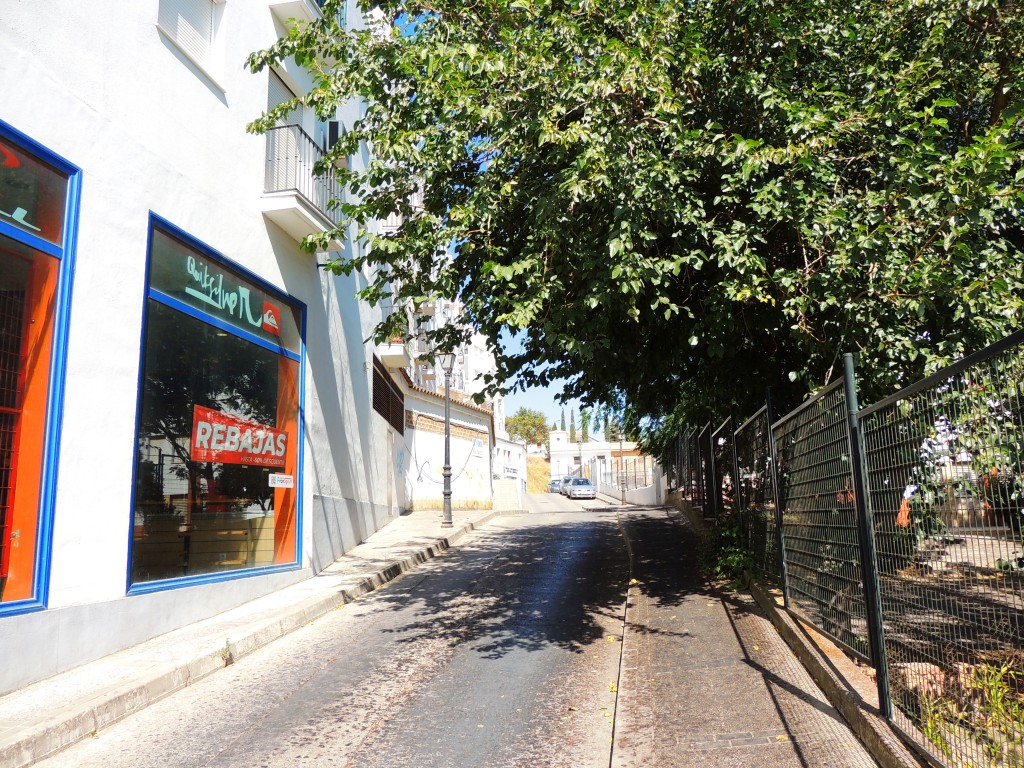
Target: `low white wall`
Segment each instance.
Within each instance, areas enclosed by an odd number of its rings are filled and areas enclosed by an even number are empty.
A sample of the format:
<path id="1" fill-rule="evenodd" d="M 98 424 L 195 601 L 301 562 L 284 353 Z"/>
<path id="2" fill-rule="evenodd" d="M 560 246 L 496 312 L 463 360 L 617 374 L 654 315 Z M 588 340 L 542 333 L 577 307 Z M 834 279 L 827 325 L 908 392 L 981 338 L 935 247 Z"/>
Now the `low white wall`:
<path id="1" fill-rule="evenodd" d="M 665 503 L 667 488 L 666 479 L 660 467 L 656 465 L 654 471 L 654 481 L 652 485 L 636 489 L 629 489 L 624 492 L 616 485 L 598 481 L 598 493 L 616 500 L 622 500 L 626 503 L 646 506 L 661 505 Z"/>

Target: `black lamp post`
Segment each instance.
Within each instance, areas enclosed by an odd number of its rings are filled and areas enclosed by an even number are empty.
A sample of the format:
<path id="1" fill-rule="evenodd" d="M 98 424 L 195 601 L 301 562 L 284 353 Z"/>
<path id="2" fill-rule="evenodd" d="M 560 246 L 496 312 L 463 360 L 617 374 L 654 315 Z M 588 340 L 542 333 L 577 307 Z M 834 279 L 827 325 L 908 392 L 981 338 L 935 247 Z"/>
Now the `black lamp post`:
<path id="1" fill-rule="evenodd" d="M 440 364 L 444 374 L 445 384 L 445 399 L 444 422 L 445 427 L 444 442 L 443 489 L 443 508 L 442 527 L 453 527 L 451 500 L 451 473 L 450 446 L 450 380 L 455 361 L 455 354 L 450 352 L 439 355 Z"/>

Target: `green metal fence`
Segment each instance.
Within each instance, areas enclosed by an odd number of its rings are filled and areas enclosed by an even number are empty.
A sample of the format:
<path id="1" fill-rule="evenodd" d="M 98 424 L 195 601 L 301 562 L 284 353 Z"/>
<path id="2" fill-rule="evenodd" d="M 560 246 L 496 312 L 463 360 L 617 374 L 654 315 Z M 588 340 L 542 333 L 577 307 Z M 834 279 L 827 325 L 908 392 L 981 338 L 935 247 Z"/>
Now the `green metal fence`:
<path id="1" fill-rule="evenodd" d="M 777 583 L 781 580 L 777 515 L 775 472 L 770 441 L 770 423 L 767 405 L 738 427 L 734 435 L 737 472 L 737 515 L 749 549 L 753 556 L 755 569 L 762 580 Z"/>
<path id="2" fill-rule="evenodd" d="M 875 666 L 881 712 L 931 761 L 950 767 L 1024 768 L 1024 335 L 1022 331 L 874 405 L 859 410 L 851 357 L 847 355 L 844 376 L 790 413 L 775 420 L 770 403 L 738 426 L 732 415 L 713 430 L 711 425 L 680 430 L 672 472 L 680 489 L 711 520 L 734 516 L 744 533 L 760 579 L 781 585 L 789 610 L 836 641 L 853 656 Z"/>
<path id="3" fill-rule="evenodd" d="M 1024 766 L 1024 547 L 1021 533 L 1024 505 L 1024 351 L 1018 335 L 860 412 L 865 449 L 866 489 L 875 525 L 888 673 L 897 724 L 937 758 L 952 766 Z"/>

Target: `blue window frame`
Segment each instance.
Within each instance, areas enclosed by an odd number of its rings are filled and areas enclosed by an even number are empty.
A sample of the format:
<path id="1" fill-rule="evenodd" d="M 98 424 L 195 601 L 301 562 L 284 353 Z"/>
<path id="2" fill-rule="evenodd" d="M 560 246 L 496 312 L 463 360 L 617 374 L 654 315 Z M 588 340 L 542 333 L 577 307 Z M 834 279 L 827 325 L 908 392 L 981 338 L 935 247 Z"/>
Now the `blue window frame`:
<path id="1" fill-rule="evenodd" d="M 301 476 L 305 306 L 157 215 L 151 214 L 137 422 L 137 442 L 127 578 L 129 595 L 297 568 L 301 562 Z"/>
<path id="2" fill-rule="evenodd" d="M 81 182 L 80 169 L 8 124 L 0 120 L 0 616 L 46 608 L 48 597 L 55 492 L 60 440 L 68 332 Z"/>

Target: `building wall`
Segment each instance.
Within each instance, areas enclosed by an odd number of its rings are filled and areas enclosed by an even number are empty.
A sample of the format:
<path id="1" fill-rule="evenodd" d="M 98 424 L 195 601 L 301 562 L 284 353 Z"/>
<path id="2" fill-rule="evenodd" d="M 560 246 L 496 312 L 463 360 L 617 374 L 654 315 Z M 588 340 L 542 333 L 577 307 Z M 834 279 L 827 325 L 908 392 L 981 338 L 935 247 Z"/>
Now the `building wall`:
<path id="1" fill-rule="evenodd" d="M 444 434 L 444 399 L 429 393 L 414 392 L 407 395 L 405 444 L 408 451 L 405 481 L 407 497 L 413 509 L 441 509 L 443 497 Z M 491 465 L 491 414 L 451 401 L 451 421 L 450 453 L 452 472 L 451 484 L 453 508 L 487 509 L 492 506 Z"/>
<path id="2" fill-rule="evenodd" d="M 272 43 L 283 30 L 264 0 L 222 3 L 214 63 L 203 69 L 188 60 L 156 27 L 158 0 L 129 3 L 56 1 L 41 9 L 37 2 L 4 2 L 0 27 L 0 119 L 82 168 L 82 194 L 68 340 L 55 501 L 50 514 L 53 524 L 48 583 L 40 586 L 45 609 L 0 616 L 0 693 L 212 614 L 312 575 L 384 524 L 406 505 L 405 483 L 396 478 L 396 460 L 405 445 L 370 406 L 373 344 L 365 344 L 375 313 L 352 298 L 361 278 L 326 276 L 293 237 L 262 216 L 266 139 L 246 133 L 245 125 L 267 106 L 268 73 L 250 74 L 242 66 L 247 54 Z M 143 312 L 146 292 L 147 241 L 151 211 L 306 306 L 302 463 L 299 470 L 300 561 L 292 567 L 129 596 L 127 586 Z M 291 65 L 281 75 L 294 88 L 309 85 L 304 72 Z M 319 131 L 314 117 L 306 114 L 301 124 L 313 136 Z"/>
<path id="3" fill-rule="evenodd" d="M 566 475 L 579 474 L 581 465 L 585 467 L 593 463 L 605 467 L 609 473 L 620 466 L 620 457 L 640 457 L 635 441 L 601 441 L 592 439 L 586 442 L 569 442 L 569 432 L 562 430 L 551 430 L 550 435 L 550 452 L 551 478 L 558 478 Z"/>
<path id="4" fill-rule="evenodd" d="M 507 437 L 503 438 L 499 436 L 495 441 L 494 458 L 494 476 L 521 481 L 525 490 L 527 476 L 527 448 L 525 443 L 513 441 Z"/>

